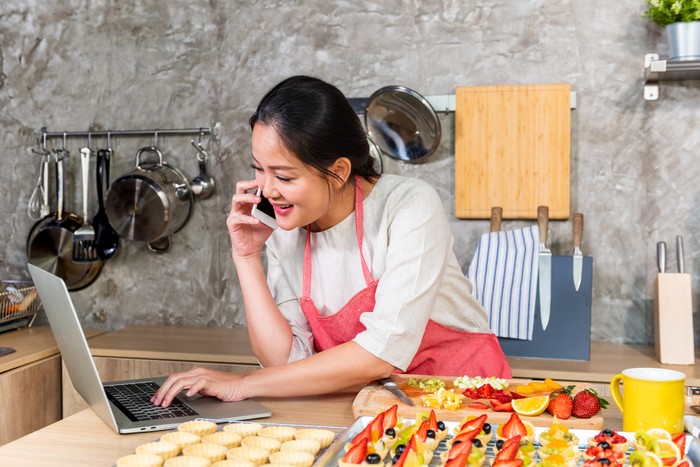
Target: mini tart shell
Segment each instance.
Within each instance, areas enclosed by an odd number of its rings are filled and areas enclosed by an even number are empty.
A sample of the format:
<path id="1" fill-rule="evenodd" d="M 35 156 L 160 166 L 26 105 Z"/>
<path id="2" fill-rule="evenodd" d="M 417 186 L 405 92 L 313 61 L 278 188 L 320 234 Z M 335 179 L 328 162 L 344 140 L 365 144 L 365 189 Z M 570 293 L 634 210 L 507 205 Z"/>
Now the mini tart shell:
<path id="1" fill-rule="evenodd" d="M 133 454 L 121 457 L 116 462 L 116 467 L 160 467 L 163 463 L 163 459 L 159 456 L 155 454 Z"/>
<path id="2" fill-rule="evenodd" d="M 180 450 L 186 446 L 191 444 L 195 444 L 201 442 L 201 437 L 193 433 L 181 431 L 175 431 L 164 434 L 160 437 L 160 441 L 165 441 L 170 442 L 176 444 L 180 447 Z"/>
<path id="3" fill-rule="evenodd" d="M 241 446 L 249 446 L 262 448 L 266 450 L 271 453 L 273 452 L 280 451 L 281 443 L 278 439 L 262 436 L 257 435 L 255 436 L 249 436 L 244 438 L 241 442 Z"/>
<path id="4" fill-rule="evenodd" d="M 298 451 L 288 450 L 286 451 L 280 451 L 270 454 L 269 458 L 270 464 L 278 464 L 293 465 L 303 467 L 311 467 L 314 461 L 315 456 L 307 451 Z"/>
<path id="5" fill-rule="evenodd" d="M 254 467 L 258 465 L 251 461 L 239 459 L 226 459 L 228 460 L 218 461 L 214 462 L 210 467 Z"/>
<path id="6" fill-rule="evenodd" d="M 145 443 L 138 446 L 134 449 L 136 454 L 154 454 L 160 456 L 164 462 L 164 460 L 177 456 L 181 450 L 177 444 L 166 441 L 157 441 L 155 442 Z"/>
<path id="7" fill-rule="evenodd" d="M 183 450 L 183 454 L 187 456 L 194 456 L 208 458 L 211 462 L 225 459 L 228 448 L 220 444 L 208 443 L 202 443 L 186 446 Z"/>
<path id="8" fill-rule="evenodd" d="M 163 463 L 164 467 L 207 467 L 211 465 L 211 461 L 205 457 L 193 456 L 179 456 L 181 457 L 176 457 L 166 460 L 164 464 Z"/>
<path id="9" fill-rule="evenodd" d="M 289 450 L 298 451 L 304 451 L 309 452 L 315 456 L 321 448 L 321 444 L 318 440 L 310 439 L 296 439 L 283 442 L 280 447 L 280 451 L 285 451 Z"/>
<path id="10" fill-rule="evenodd" d="M 258 434 L 260 436 L 268 437 L 276 439 L 281 442 L 293 440 L 295 436 L 296 428 L 288 426 L 266 426 L 259 431 Z"/>
<path id="11" fill-rule="evenodd" d="M 201 443 L 210 443 L 219 444 L 224 446 L 229 449 L 240 445 L 243 438 L 240 434 L 234 432 L 218 431 L 217 432 L 207 435 L 201 439 Z"/>
<path id="12" fill-rule="evenodd" d="M 252 436 L 257 434 L 263 427 L 263 425 L 258 423 L 233 422 L 223 426 L 223 431 L 229 432 L 233 432 L 237 433 L 243 437 Z"/>
<path id="13" fill-rule="evenodd" d="M 193 420 L 180 424 L 177 428 L 178 431 L 187 432 L 193 433 L 201 437 L 202 437 L 215 432 L 217 429 L 217 425 L 213 422 L 202 420 Z"/>
<path id="14" fill-rule="evenodd" d="M 270 452 L 262 448 L 253 446 L 240 446 L 228 450 L 226 453 L 226 459 L 242 459 L 251 461 L 258 465 L 265 464 L 268 460 Z"/>
<path id="15" fill-rule="evenodd" d="M 321 445 L 321 448 L 325 448 L 329 446 L 333 441 L 335 439 L 336 433 L 330 430 L 317 428 L 304 428 L 302 429 L 297 429 L 294 435 L 294 439 L 313 439 L 319 441 Z"/>

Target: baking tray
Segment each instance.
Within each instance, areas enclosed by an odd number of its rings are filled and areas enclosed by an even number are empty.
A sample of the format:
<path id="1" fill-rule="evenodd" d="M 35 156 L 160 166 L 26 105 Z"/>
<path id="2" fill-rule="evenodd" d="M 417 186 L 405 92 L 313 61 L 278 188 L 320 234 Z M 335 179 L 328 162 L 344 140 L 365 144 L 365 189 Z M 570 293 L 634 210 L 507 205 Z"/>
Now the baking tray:
<path id="1" fill-rule="evenodd" d="M 344 445 L 351 441 L 354 436 L 363 430 L 374 417 L 364 416 L 356 419 L 354 423 L 341 433 L 336 439 L 317 459 L 313 466 L 317 467 L 328 466 L 336 466 L 345 453 Z M 441 441 L 434 453 L 430 466 L 442 466 L 439 455 L 446 450 L 446 441 L 452 438 L 455 430 L 458 426 L 459 422 L 444 422 L 449 432 L 448 436 Z M 579 438 L 579 449 L 584 450 L 588 447 L 588 440 L 598 434 L 600 430 L 577 429 L 573 428 L 569 430 Z M 495 435 L 487 445 L 485 466 L 491 463 L 488 461 L 494 457 Z M 540 446 L 537 438 L 542 432 L 547 431 L 550 427 L 535 427 L 535 439 L 534 444 L 537 450 Z M 620 435 L 625 436 L 628 440 L 633 441 L 634 437 L 633 433 L 617 431 Z M 687 452 L 694 438 L 689 434 L 686 445 Z M 403 419 L 404 424 L 415 424 L 415 419 Z M 384 461 L 392 465 L 388 454 Z M 492 430 L 496 430 L 498 425 L 492 424 Z M 583 465 L 583 458 L 580 458 L 578 465 Z M 539 459 L 538 454 L 535 454 L 535 459 Z M 632 448 L 626 453 L 628 455 Z"/>

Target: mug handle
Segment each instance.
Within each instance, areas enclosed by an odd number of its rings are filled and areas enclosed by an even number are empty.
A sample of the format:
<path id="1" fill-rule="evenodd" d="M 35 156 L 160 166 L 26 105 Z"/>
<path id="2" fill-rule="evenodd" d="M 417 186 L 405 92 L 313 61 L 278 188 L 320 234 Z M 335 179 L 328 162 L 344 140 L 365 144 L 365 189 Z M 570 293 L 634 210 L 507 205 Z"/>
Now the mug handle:
<path id="1" fill-rule="evenodd" d="M 621 413 L 623 412 L 622 396 L 620 392 L 620 383 L 624 375 L 620 373 L 614 376 L 611 381 L 610 386 L 611 393 L 613 398 Z"/>

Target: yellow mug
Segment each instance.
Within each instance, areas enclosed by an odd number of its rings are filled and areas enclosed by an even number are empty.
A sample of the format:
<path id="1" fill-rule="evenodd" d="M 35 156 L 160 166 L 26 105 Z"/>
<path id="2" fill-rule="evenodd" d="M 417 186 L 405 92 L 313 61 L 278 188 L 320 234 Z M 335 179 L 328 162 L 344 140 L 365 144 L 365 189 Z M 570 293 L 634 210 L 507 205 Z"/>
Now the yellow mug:
<path id="1" fill-rule="evenodd" d="M 613 398 L 622 413 L 623 421 L 623 431 L 632 432 L 654 428 L 662 428 L 672 433 L 682 432 L 684 428 L 683 420 L 685 407 L 685 374 L 678 371 L 656 368 L 633 368 L 624 370 L 611 379 L 610 387 Z M 623 386 L 621 395 L 620 382 Z"/>

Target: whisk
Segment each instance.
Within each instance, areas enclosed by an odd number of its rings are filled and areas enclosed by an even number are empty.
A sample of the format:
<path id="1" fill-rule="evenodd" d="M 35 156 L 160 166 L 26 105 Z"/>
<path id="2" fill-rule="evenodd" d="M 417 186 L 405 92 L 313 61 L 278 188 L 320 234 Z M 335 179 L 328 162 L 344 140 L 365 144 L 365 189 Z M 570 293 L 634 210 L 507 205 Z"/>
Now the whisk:
<path id="1" fill-rule="evenodd" d="M 48 200 L 48 175 L 49 155 L 40 164 L 39 175 L 36 184 L 28 202 L 27 215 L 33 220 L 38 220 L 48 215 L 50 210 Z"/>

